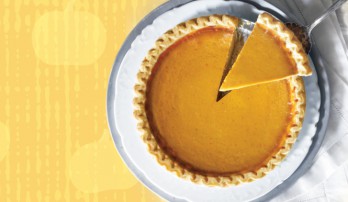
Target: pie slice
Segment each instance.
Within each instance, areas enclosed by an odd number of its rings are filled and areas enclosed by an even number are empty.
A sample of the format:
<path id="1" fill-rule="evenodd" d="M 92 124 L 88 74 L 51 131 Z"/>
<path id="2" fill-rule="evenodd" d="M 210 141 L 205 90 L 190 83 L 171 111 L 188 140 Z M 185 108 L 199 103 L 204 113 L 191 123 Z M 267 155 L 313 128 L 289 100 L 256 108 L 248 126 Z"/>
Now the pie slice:
<path id="1" fill-rule="evenodd" d="M 296 76 L 273 82 L 257 85 L 231 92 L 220 101 L 216 103 L 216 94 L 218 90 L 230 46 L 234 44 L 234 35 L 239 19 L 235 17 L 223 15 L 214 15 L 190 20 L 171 29 L 157 40 L 153 49 L 149 51 L 143 62 L 138 74 L 137 84 L 135 85 L 134 114 L 138 121 L 138 127 L 144 141 L 147 145 L 149 152 L 155 156 L 159 164 L 174 172 L 180 177 L 202 184 L 218 186 L 236 185 L 252 181 L 264 176 L 283 160 L 294 143 L 301 128 L 304 115 L 306 97 L 302 78 Z M 274 47 L 273 53 L 282 55 L 283 49 Z M 258 65 L 267 66 L 270 60 L 260 60 Z M 258 49 L 259 43 L 253 48 Z"/>
<path id="2" fill-rule="evenodd" d="M 312 71 L 308 64 L 308 60 L 301 43 L 291 31 L 283 24 L 269 14 L 263 12 L 258 18 L 253 30 L 237 58 L 234 64 L 224 80 L 219 90 L 222 91 L 227 91 L 264 83 L 275 81 L 290 77 L 295 75 L 304 76 L 312 75 Z"/>

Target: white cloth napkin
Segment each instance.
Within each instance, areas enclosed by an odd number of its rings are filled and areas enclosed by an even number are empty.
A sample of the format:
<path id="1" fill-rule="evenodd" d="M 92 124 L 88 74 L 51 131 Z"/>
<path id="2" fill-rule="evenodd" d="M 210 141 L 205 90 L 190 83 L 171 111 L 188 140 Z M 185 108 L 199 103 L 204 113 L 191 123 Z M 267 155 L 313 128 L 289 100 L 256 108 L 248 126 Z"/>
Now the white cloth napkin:
<path id="1" fill-rule="evenodd" d="M 327 132 L 322 146 L 314 161 L 313 165 L 296 183 L 283 193 L 271 201 L 289 201 L 293 202 L 316 201 L 348 201 L 348 51 L 347 47 L 348 37 L 348 2 L 339 11 L 332 15 L 318 26 L 313 32 L 312 36 L 316 44 L 320 51 L 320 54 L 324 61 L 329 80 L 331 94 L 330 98 L 331 102 L 330 111 L 330 115 Z M 294 14 L 306 24 L 310 23 L 318 16 L 326 10 L 335 0 L 289 0 L 285 1 L 273 0 L 267 0 L 271 3 L 288 10 Z"/>

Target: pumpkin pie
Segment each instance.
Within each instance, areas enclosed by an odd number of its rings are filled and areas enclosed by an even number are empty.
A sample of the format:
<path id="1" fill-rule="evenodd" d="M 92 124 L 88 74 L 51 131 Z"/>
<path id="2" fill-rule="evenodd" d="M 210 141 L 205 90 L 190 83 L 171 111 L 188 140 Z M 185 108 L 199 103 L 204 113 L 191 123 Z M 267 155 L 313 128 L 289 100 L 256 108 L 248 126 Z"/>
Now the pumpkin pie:
<path id="1" fill-rule="evenodd" d="M 220 101 L 216 103 L 216 97 L 230 46 L 234 44 L 234 36 L 239 19 L 235 17 L 224 15 L 212 15 L 191 20 L 177 26 L 159 38 L 144 60 L 138 74 L 138 81 L 135 87 L 136 95 L 134 99 L 135 109 L 134 114 L 138 121 L 138 128 L 142 132 L 144 141 L 148 146 L 149 152 L 156 156 L 157 162 L 179 176 L 197 183 L 220 186 L 235 185 L 251 181 L 264 176 L 284 159 L 294 142 L 301 128 L 304 115 L 305 103 L 305 97 L 303 79 L 295 74 L 260 85 L 253 85 L 233 91 L 227 95 Z M 289 69 L 293 63 L 306 65 L 305 57 L 302 61 L 293 60 L 291 58 L 273 62 Z M 259 60 L 253 65 L 266 67 L 270 60 Z M 276 54 L 283 54 L 283 50 L 271 44 L 274 49 L 266 49 Z M 270 25 L 279 23 L 270 21 Z M 264 43 L 259 41 L 255 46 Z M 263 29 L 268 29 L 266 25 Z"/>

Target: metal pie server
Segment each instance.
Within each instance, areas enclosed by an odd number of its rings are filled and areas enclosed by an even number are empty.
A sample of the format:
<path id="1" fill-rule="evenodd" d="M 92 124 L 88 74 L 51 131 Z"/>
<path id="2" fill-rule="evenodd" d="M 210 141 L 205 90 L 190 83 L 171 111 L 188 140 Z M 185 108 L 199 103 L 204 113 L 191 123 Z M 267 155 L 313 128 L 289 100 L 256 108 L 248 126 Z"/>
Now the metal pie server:
<path id="1" fill-rule="evenodd" d="M 255 23 L 252 22 L 244 19 L 240 19 L 238 26 L 236 27 L 235 34 L 232 36 L 234 37 L 231 42 L 231 47 L 229 50 L 228 56 L 225 65 L 222 77 L 220 82 L 219 89 L 222 84 L 225 78 L 232 67 L 232 66 L 236 60 L 238 55 L 247 39 L 253 29 Z M 222 92 L 218 90 L 217 98 L 216 100 L 217 102 L 230 92 L 231 91 L 228 91 Z"/>

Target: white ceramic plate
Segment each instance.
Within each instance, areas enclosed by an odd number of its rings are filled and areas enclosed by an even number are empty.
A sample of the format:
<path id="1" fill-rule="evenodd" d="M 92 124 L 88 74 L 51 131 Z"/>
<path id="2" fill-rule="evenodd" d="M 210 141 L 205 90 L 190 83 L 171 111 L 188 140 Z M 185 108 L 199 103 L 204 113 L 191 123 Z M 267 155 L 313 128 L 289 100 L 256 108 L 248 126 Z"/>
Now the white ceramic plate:
<path id="1" fill-rule="evenodd" d="M 113 104 L 115 108 L 114 114 L 116 118 L 115 123 L 117 131 L 121 138 L 123 148 L 130 160 L 135 166 L 138 172 L 142 173 L 146 179 L 164 192 L 171 196 L 189 201 L 245 201 L 255 199 L 265 194 L 281 183 L 291 175 L 301 163 L 306 155 L 312 143 L 312 138 L 316 131 L 316 124 L 319 118 L 320 92 L 317 83 L 317 76 L 314 68 L 312 68 L 314 73 L 311 77 L 305 78 L 306 95 L 307 99 L 306 112 L 304 123 L 298 139 L 292 150 L 284 161 L 275 169 L 263 178 L 250 183 L 243 184 L 239 186 L 232 186 L 224 188 L 218 187 L 211 187 L 195 184 L 189 181 L 178 178 L 175 174 L 168 171 L 164 167 L 159 165 L 154 157 L 147 151 L 147 147 L 141 138 L 141 134 L 136 127 L 137 121 L 133 115 L 134 108 L 133 101 L 135 94 L 133 90 L 136 79 L 136 75 L 143 59 L 147 53 L 153 46 L 155 42 L 163 33 L 180 23 L 196 17 L 214 14 L 228 14 L 254 21 L 261 11 L 250 5 L 241 2 L 208 0 L 203 1 L 195 1 L 169 11 L 158 17 L 151 25 L 147 26 L 135 40 L 122 61 L 116 80 L 110 82 L 115 82 L 115 99 Z"/>

